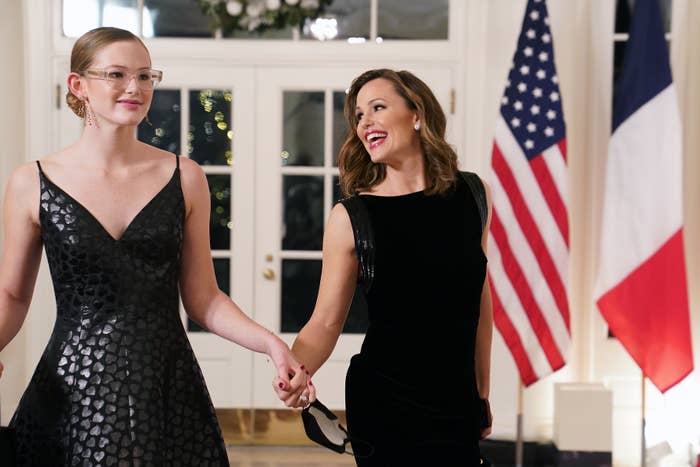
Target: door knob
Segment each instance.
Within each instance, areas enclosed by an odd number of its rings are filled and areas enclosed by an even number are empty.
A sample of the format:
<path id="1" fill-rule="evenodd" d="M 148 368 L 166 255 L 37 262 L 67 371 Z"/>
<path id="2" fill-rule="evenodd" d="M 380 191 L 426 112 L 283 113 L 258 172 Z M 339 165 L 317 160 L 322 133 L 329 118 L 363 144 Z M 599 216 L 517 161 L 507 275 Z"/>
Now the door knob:
<path id="1" fill-rule="evenodd" d="M 263 272 L 263 277 L 268 280 L 274 280 L 275 276 L 275 274 L 274 270 L 270 268 L 266 268 Z"/>

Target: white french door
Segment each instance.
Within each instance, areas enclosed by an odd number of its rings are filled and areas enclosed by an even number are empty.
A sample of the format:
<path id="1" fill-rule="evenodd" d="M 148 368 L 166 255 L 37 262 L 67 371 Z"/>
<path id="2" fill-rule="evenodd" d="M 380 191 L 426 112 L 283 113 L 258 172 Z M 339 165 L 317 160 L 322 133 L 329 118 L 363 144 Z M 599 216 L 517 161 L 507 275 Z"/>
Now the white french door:
<path id="1" fill-rule="evenodd" d="M 343 114 L 345 92 L 353 79 L 367 68 L 359 66 L 335 68 L 266 68 L 258 70 L 256 81 L 256 207 L 255 286 L 256 320 L 278 333 L 290 345 L 313 310 L 321 271 L 321 247 L 323 230 L 332 206 L 341 196 L 338 185 L 337 155 L 347 130 Z M 350 358 L 359 351 L 366 327 L 366 306 L 360 292 L 356 292 L 345 329 L 328 361 L 313 378 L 320 399 L 332 409 L 344 409 L 344 381 Z M 254 363 L 254 407 L 283 407 L 270 388 L 273 371 L 263 358 L 255 358 Z M 451 73 L 449 69 L 414 69 L 413 71 L 430 85 L 446 111 L 450 97 Z"/>

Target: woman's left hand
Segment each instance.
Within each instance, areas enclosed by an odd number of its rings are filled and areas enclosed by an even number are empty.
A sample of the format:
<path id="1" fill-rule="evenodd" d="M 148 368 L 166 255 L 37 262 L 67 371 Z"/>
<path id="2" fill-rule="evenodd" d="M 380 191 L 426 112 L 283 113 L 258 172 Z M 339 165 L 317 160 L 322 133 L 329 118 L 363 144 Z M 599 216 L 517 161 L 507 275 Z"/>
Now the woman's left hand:
<path id="1" fill-rule="evenodd" d="M 287 346 L 281 340 L 270 349 L 269 356 L 273 361 L 277 369 L 277 375 L 272 382 L 274 390 L 279 398 L 284 402 L 287 407 L 303 408 L 307 406 L 316 399 L 316 392 L 312 382 L 310 374 L 303 364 L 296 359 Z"/>

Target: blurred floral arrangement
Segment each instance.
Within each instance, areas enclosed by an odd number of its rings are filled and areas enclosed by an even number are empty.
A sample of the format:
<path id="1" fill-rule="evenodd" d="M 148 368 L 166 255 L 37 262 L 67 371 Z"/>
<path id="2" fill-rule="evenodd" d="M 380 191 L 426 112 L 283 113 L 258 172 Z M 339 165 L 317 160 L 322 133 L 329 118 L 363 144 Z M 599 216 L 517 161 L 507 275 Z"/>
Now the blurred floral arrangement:
<path id="1" fill-rule="evenodd" d="M 284 29 L 289 26 L 294 27 L 302 27 L 306 18 L 315 19 L 324 12 L 325 7 L 331 4 L 332 0 L 197 0 L 203 13 L 213 18 L 213 29 L 221 28 L 224 34 L 237 31 L 261 32 L 267 29 Z"/>

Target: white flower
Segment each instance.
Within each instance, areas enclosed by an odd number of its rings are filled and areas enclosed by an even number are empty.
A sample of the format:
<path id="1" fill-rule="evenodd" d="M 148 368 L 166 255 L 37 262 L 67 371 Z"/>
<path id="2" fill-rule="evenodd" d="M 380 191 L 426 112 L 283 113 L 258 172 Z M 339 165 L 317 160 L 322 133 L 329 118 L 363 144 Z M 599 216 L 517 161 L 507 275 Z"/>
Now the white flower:
<path id="1" fill-rule="evenodd" d="M 301 8 L 314 9 L 319 7 L 319 3 L 318 0 L 301 0 Z"/>
<path id="2" fill-rule="evenodd" d="M 261 16 L 264 12 L 265 7 L 263 3 L 258 2 L 254 2 L 250 1 L 246 7 L 246 13 L 252 18 L 257 18 Z"/>
<path id="3" fill-rule="evenodd" d="M 281 4 L 281 0 L 266 0 L 266 5 L 268 10 L 276 10 L 280 8 Z"/>
<path id="4" fill-rule="evenodd" d="M 287 4 L 293 6 L 298 4 L 299 0 L 285 0 L 285 1 Z"/>
<path id="5" fill-rule="evenodd" d="M 237 0 L 229 0 L 226 4 L 226 10 L 229 15 L 233 16 L 237 16 L 241 14 L 243 7 L 241 3 Z"/>
<path id="6" fill-rule="evenodd" d="M 255 30 L 261 23 L 261 21 L 259 17 L 255 17 L 250 19 L 250 23 L 248 25 L 248 30 L 251 31 Z"/>

